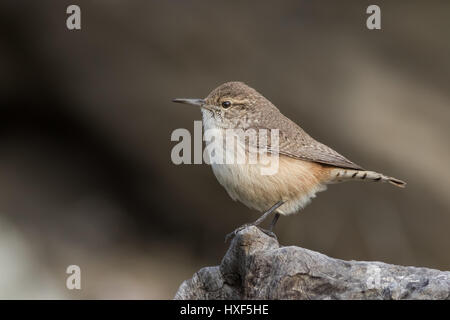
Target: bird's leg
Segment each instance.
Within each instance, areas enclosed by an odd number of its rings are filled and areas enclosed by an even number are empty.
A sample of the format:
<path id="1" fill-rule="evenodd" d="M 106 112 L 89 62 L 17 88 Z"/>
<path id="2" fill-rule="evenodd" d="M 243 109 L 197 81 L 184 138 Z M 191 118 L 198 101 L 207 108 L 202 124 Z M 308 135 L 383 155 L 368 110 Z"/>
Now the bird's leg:
<path id="1" fill-rule="evenodd" d="M 249 226 L 257 226 L 263 222 L 266 218 L 282 205 L 285 201 L 281 200 L 274 205 L 260 216 L 257 220 L 252 223 L 248 223 L 243 225 L 236 229 L 232 232 L 226 235 L 225 239 L 225 243 L 226 242 L 231 238 L 235 236 L 238 232 Z M 259 229 L 270 236 L 275 237 L 277 237 L 273 234 L 272 230 L 276 223 L 279 217 L 280 216 L 277 212 L 270 226 L 270 230 L 265 230 L 261 228 Z"/>
<path id="2" fill-rule="evenodd" d="M 270 225 L 268 230 L 271 232 L 273 232 L 273 230 L 280 216 L 280 214 L 278 213 L 276 213 Z"/>

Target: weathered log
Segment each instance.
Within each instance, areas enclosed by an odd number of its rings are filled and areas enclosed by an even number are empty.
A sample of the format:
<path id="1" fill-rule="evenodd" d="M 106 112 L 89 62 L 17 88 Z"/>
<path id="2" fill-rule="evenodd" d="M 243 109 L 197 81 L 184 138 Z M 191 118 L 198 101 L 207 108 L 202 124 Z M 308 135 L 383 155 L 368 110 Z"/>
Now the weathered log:
<path id="1" fill-rule="evenodd" d="M 346 261 L 332 258 L 317 252 L 295 246 L 281 247 L 276 239 L 267 235 L 257 228 L 252 226 L 240 231 L 232 241 L 227 252 L 219 266 L 201 268 L 191 279 L 182 282 L 174 299 L 450 299 L 450 273 L 433 269 L 393 265 L 379 262 Z"/>

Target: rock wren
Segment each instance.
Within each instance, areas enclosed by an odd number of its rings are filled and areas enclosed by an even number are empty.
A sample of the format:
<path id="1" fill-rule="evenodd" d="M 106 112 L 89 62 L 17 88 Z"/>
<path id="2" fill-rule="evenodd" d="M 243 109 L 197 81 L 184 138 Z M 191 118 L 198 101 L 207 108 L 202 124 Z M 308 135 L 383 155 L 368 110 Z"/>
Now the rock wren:
<path id="1" fill-rule="evenodd" d="M 369 181 L 388 182 L 399 187 L 404 187 L 406 183 L 398 179 L 372 171 L 367 171 L 330 148 L 315 140 L 296 124 L 280 112 L 269 100 L 252 88 L 241 82 L 226 82 L 215 89 L 204 99 L 173 99 L 174 102 L 190 104 L 201 108 L 204 131 L 213 130 L 222 132 L 228 129 L 259 130 L 264 129 L 268 131 L 278 129 L 278 171 L 272 175 L 262 175 L 259 168 L 262 164 L 236 163 L 211 163 L 213 171 L 218 181 L 226 190 L 233 200 L 238 200 L 247 206 L 264 213 L 259 219 L 249 225 L 258 225 L 271 214 L 276 213 L 268 230 L 270 234 L 280 215 L 289 215 L 297 212 L 308 204 L 317 192 L 325 190 L 327 185 L 347 181 Z"/>

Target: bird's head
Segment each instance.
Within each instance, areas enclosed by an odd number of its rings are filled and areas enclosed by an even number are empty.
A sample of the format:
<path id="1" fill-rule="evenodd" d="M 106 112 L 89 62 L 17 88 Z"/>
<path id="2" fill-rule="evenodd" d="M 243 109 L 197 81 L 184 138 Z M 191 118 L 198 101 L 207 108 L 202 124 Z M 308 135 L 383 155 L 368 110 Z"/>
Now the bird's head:
<path id="1" fill-rule="evenodd" d="M 242 82 L 227 82 L 214 89 L 205 99 L 173 99 L 174 102 L 190 104 L 201 107 L 204 118 L 213 119 L 216 125 L 223 128 L 241 128 L 245 129 L 253 124 L 252 122 L 257 121 L 259 113 L 264 112 L 265 108 L 270 107 L 276 108 L 268 100 L 254 89 Z"/>

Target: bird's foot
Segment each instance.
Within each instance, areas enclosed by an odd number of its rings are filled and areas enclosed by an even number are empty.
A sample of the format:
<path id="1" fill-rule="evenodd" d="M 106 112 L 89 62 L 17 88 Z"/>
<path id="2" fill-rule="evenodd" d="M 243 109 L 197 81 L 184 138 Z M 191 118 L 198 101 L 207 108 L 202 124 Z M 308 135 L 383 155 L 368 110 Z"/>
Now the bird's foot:
<path id="1" fill-rule="evenodd" d="M 267 235 L 277 240 L 277 236 L 272 231 L 264 229 L 252 223 L 247 223 L 249 224 L 245 224 L 237 228 L 233 231 L 225 236 L 225 243 L 226 243 L 230 240 L 235 237 L 237 233 L 250 226 L 254 226 Z"/>
<path id="2" fill-rule="evenodd" d="M 225 236 L 225 243 L 226 243 L 230 240 L 235 237 L 237 233 L 246 228 L 253 225 L 254 224 L 247 223 L 249 224 L 245 224 L 237 228 L 233 231 L 229 233 Z"/>

